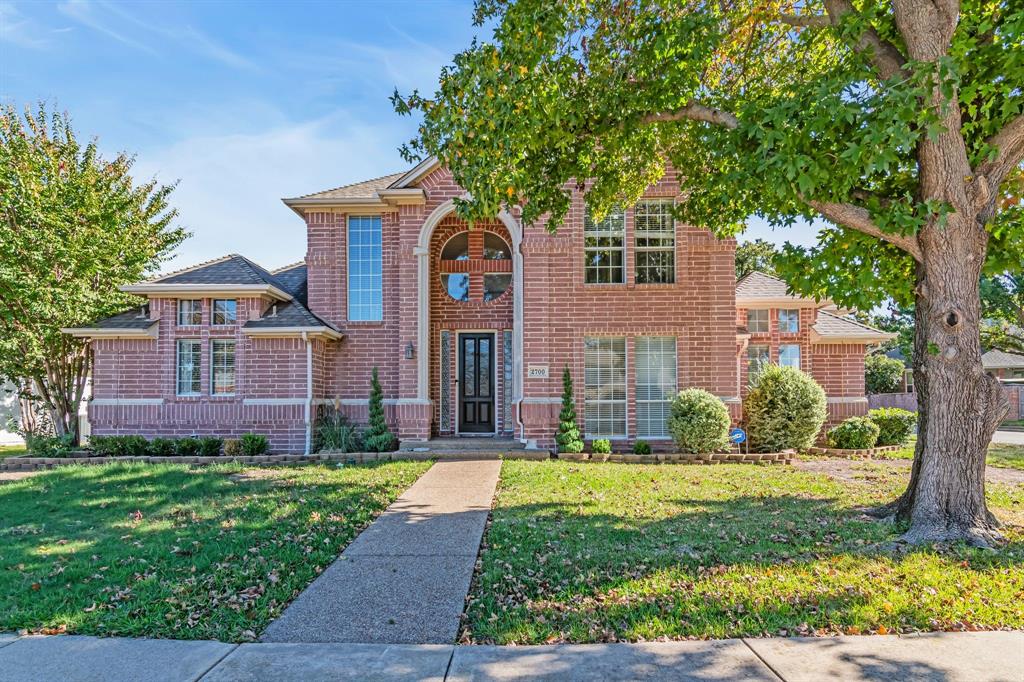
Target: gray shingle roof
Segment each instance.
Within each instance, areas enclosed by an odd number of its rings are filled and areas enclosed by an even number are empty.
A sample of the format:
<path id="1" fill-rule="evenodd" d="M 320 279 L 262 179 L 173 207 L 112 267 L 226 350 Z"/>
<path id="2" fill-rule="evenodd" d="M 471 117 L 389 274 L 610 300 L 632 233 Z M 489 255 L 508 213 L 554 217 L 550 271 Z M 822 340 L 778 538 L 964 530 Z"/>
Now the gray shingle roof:
<path id="1" fill-rule="evenodd" d="M 281 283 L 286 291 L 293 296 L 298 299 L 305 305 L 307 304 L 307 276 L 308 270 L 305 262 L 303 261 L 272 271 L 272 275 Z"/>
<path id="2" fill-rule="evenodd" d="M 221 258 L 178 271 L 150 280 L 146 284 L 203 284 L 218 285 L 223 284 L 246 285 L 256 285 L 269 284 L 283 290 L 287 290 L 281 281 L 267 270 L 246 258 L 237 254 L 230 254 Z"/>
<path id="3" fill-rule="evenodd" d="M 326 190 L 296 197 L 293 199 L 357 199 L 361 198 L 372 199 L 375 195 L 377 190 L 386 189 L 406 173 L 404 171 L 383 176 Z"/>
<path id="4" fill-rule="evenodd" d="M 87 325 L 83 325 L 84 328 L 101 329 L 123 329 L 127 330 L 136 329 L 141 330 L 148 329 L 158 321 L 149 319 L 149 307 L 147 306 L 137 307 Z"/>
<path id="5" fill-rule="evenodd" d="M 260 319 L 247 321 L 243 327 L 250 329 L 267 329 L 301 327 L 325 327 L 340 332 L 336 326 L 323 320 L 311 312 L 302 304 L 296 300 L 276 305 L 276 315 L 270 310 Z"/>
<path id="6" fill-rule="evenodd" d="M 746 275 L 736 283 L 736 298 L 758 298 L 775 299 L 789 297 L 798 298 L 791 294 L 787 293 L 787 284 L 782 280 L 758 271 L 754 271 Z"/>
<path id="7" fill-rule="evenodd" d="M 891 337 L 892 335 L 846 317 L 841 317 L 824 310 L 818 310 L 815 324 L 811 327 L 822 337 L 849 338 L 862 338 L 867 342 Z"/>
<path id="8" fill-rule="evenodd" d="M 1024 355 L 1021 355 L 993 349 L 983 354 L 982 359 L 984 369 L 1009 368 L 1024 368 Z"/>

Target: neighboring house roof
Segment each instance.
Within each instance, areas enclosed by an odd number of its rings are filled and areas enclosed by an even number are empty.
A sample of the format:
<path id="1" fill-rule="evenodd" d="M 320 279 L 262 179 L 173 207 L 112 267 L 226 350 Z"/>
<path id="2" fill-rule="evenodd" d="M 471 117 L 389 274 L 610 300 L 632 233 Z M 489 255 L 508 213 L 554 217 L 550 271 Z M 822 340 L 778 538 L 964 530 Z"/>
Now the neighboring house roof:
<path id="1" fill-rule="evenodd" d="M 741 278 L 736 284 L 736 303 L 738 307 L 748 308 L 755 307 L 777 307 L 783 305 L 794 305 L 803 307 L 816 306 L 829 306 L 833 304 L 828 301 L 815 302 L 814 300 L 789 293 L 786 282 L 778 278 L 759 271 L 754 271 Z"/>
<path id="2" fill-rule="evenodd" d="M 137 307 L 98 321 L 86 327 L 70 328 L 65 328 L 61 331 L 77 337 L 88 338 L 156 337 L 157 320 L 149 319 L 149 309 L 148 305 Z"/>
<path id="3" fill-rule="evenodd" d="M 1012 369 L 1024 368 L 1024 355 L 1021 355 L 993 349 L 983 354 L 982 359 L 983 368 L 987 370 L 995 369 L 1014 368 Z"/>
<path id="4" fill-rule="evenodd" d="M 885 332 L 859 322 L 850 318 L 836 315 L 825 310 L 818 310 L 815 324 L 812 327 L 812 342 L 827 343 L 880 343 L 895 338 L 896 334 Z"/>

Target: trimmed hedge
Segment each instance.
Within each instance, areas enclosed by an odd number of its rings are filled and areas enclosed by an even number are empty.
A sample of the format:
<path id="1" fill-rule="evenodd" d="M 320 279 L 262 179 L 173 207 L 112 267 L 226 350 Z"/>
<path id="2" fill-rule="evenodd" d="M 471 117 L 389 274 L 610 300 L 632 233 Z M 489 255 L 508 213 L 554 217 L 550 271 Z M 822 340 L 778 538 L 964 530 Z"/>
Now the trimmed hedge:
<path id="1" fill-rule="evenodd" d="M 265 454 L 269 449 L 269 442 L 266 436 L 259 434 L 249 433 L 241 436 L 239 440 L 242 454 L 249 456 L 257 456 Z"/>
<path id="2" fill-rule="evenodd" d="M 691 388 L 679 392 L 672 400 L 668 428 L 678 450 L 685 453 L 702 454 L 715 452 L 727 449 L 729 445 L 728 433 L 731 422 L 727 408 L 721 400 L 712 394 L 702 389 Z"/>
<path id="3" fill-rule="evenodd" d="M 188 437 L 177 439 L 157 437 L 149 441 L 141 435 L 93 436 L 89 442 L 89 447 L 95 455 L 108 457 L 145 456 L 167 457 L 174 456 L 198 456 L 209 457 L 220 456 L 223 447 L 223 453 L 230 456 L 246 454 L 264 454 L 269 448 L 269 443 L 265 436 L 247 435 L 262 438 L 264 443 L 263 450 L 255 453 L 243 452 L 240 442 L 236 440 L 226 441 L 220 438 L 210 436 L 199 438 Z"/>
<path id="4" fill-rule="evenodd" d="M 803 450 L 814 444 L 827 416 L 827 406 L 825 393 L 818 383 L 807 374 L 793 367 L 774 365 L 765 365 L 754 378 L 744 406 L 747 430 L 752 449 L 757 452 L 777 452 L 789 449 Z"/>
<path id="5" fill-rule="evenodd" d="M 842 449 L 867 449 L 875 447 L 877 443 L 880 429 L 872 420 L 866 417 L 850 417 L 832 429 L 828 433 L 828 441 L 831 447 Z"/>
<path id="6" fill-rule="evenodd" d="M 917 422 L 917 413 L 897 408 L 878 408 L 868 411 L 868 418 L 879 427 L 880 433 L 876 444 L 880 446 L 903 445 L 909 441 L 913 429 Z"/>

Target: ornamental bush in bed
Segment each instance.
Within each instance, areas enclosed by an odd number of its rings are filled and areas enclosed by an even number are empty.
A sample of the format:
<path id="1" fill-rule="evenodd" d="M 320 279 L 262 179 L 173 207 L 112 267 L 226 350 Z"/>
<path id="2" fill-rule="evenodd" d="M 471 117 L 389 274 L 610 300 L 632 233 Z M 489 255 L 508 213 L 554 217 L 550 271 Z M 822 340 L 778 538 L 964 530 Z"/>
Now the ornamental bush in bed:
<path id="1" fill-rule="evenodd" d="M 774 365 L 765 365 L 754 378 L 744 406 L 744 413 L 748 435 L 752 449 L 759 452 L 776 452 L 788 449 L 805 449 L 813 445 L 827 416 L 826 396 L 822 388 L 809 375 L 793 367 Z"/>
<path id="2" fill-rule="evenodd" d="M 149 442 L 149 454 L 152 456 L 165 457 L 174 456 L 176 451 L 175 448 L 175 441 L 168 438 L 158 437 Z"/>
<path id="3" fill-rule="evenodd" d="M 880 429 L 877 446 L 903 445 L 907 443 L 917 421 L 917 413 L 897 408 L 877 408 L 869 411 L 868 416 Z"/>
<path id="4" fill-rule="evenodd" d="M 850 417 L 828 432 L 828 442 L 831 447 L 842 449 L 868 449 L 874 447 L 878 441 L 879 427 L 870 419 L 866 417 Z"/>
<path id="5" fill-rule="evenodd" d="M 265 454 L 269 449 L 269 441 L 266 436 L 259 434 L 249 433 L 241 436 L 239 440 L 242 454 L 248 456 L 257 456 Z"/>
<path id="6" fill-rule="evenodd" d="M 691 388 L 679 392 L 672 401 L 668 427 L 676 446 L 683 453 L 709 453 L 723 450 L 729 447 L 728 433 L 731 422 L 727 408 L 721 400 L 712 394 L 702 389 Z"/>

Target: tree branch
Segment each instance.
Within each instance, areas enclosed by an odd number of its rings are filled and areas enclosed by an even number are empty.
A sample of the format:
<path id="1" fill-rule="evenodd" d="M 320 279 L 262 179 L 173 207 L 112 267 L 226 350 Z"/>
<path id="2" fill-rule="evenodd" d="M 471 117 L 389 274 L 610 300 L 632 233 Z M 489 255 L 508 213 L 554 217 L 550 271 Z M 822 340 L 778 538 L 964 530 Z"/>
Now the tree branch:
<path id="1" fill-rule="evenodd" d="M 904 67 L 906 59 L 897 47 L 882 38 L 874 28 L 868 27 L 858 38 L 852 49 L 859 53 L 866 53 L 870 61 L 882 79 L 886 80 L 895 75 L 907 76 Z M 781 15 L 780 20 L 784 23 L 794 26 L 812 27 L 839 26 L 844 15 L 857 12 L 849 0 L 823 0 L 828 15 Z"/>
<path id="2" fill-rule="evenodd" d="M 810 27 L 819 28 L 833 25 L 831 19 L 826 15 L 802 15 L 783 14 L 778 18 L 785 24 L 796 27 Z"/>
<path id="3" fill-rule="evenodd" d="M 642 123 L 652 123 L 688 120 L 701 121 L 733 129 L 738 128 L 738 121 L 733 114 L 695 102 L 690 102 L 681 108 L 671 112 L 656 113 L 647 115 L 641 118 Z"/>
<path id="4" fill-rule="evenodd" d="M 999 186 L 1009 172 L 1024 160 L 1024 113 L 1009 122 L 996 134 L 986 140 L 986 144 L 994 147 L 999 151 L 995 159 L 981 163 L 978 167 L 976 173 L 985 177 L 993 194 L 997 194 Z"/>
<path id="5" fill-rule="evenodd" d="M 839 225 L 877 238 L 894 245 L 911 255 L 919 262 L 923 262 L 923 255 L 916 237 L 906 237 L 885 232 L 880 229 L 871 219 L 867 209 L 850 204 L 805 200 L 808 204 L 826 218 Z"/>

